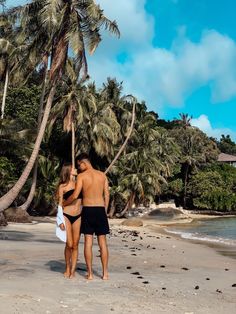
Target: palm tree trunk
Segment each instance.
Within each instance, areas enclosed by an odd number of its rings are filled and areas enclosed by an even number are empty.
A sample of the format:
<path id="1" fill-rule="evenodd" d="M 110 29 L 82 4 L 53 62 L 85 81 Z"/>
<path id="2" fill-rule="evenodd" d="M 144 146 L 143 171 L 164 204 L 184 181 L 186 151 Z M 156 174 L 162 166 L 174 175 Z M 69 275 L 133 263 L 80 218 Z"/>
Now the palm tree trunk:
<path id="1" fill-rule="evenodd" d="M 68 48 L 68 41 L 66 37 L 67 32 L 68 28 L 68 11 L 70 11 L 70 6 L 67 6 L 67 9 L 64 13 L 63 19 L 64 27 L 61 32 L 58 36 L 58 40 L 55 44 L 55 52 L 52 62 L 49 75 L 50 89 L 46 104 L 42 121 L 31 156 L 22 174 L 16 183 L 11 189 L 10 191 L 0 198 L 0 212 L 4 211 L 15 199 L 24 185 L 33 167 L 37 157 L 44 134 L 48 120 L 52 104 L 56 90 L 57 81 L 63 72 L 67 56 Z"/>
<path id="2" fill-rule="evenodd" d="M 35 143 L 34 148 L 26 166 L 22 174 L 16 183 L 11 189 L 10 191 L 0 198 L 0 212 L 4 211 L 6 208 L 10 206 L 17 196 L 24 185 L 33 167 L 39 151 L 46 127 L 52 104 L 54 97 L 56 89 L 56 82 L 58 78 L 57 76 L 54 76 L 54 80 L 52 82 L 50 90 L 45 108 L 43 118 L 37 138 Z"/>
<path id="3" fill-rule="evenodd" d="M 135 119 L 135 114 L 136 104 L 135 102 L 133 103 L 132 118 L 131 125 L 127 136 L 123 144 L 120 148 L 120 149 L 115 157 L 107 169 L 106 168 L 105 174 L 107 174 L 111 169 L 121 154 L 124 150 L 132 133 L 134 125 Z"/>
<path id="4" fill-rule="evenodd" d="M 73 120 L 71 125 L 72 139 L 72 167 L 74 170 L 75 166 L 75 128 Z"/>
<path id="5" fill-rule="evenodd" d="M 44 107 L 43 109 L 45 95 L 47 82 L 47 73 L 48 61 L 48 57 L 47 55 L 44 59 L 44 78 L 43 82 L 42 91 L 40 99 L 40 104 L 38 116 L 37 127 L 37 131 L 39 132 L 41 121 L 42 123 L 43 111 Z M 23 210 L 27 210 L 33 200 L 35 193 L 37 183 L 38 163 L 38 156 L 37 158 L 34 165 L 33 175 L 32 182 L 31 186 L 30 191 L 26 200 L 21 206 L 18 206 Z"/>
<path id="6" fill-rule="evenodd" d="M 189 164 L 187 164 L 185 172 L 184 185 L 184 192 L 183 203 L 185 209 L 186 207 L 186 202 L 187 186 L 188 176 Z"/>
<path id="7" fill-rule="evenodd" d="M 129 211 L 132 206 L 134 202 L 135 197 L 135 193 L 133 192 L 132 192 L 128 201 L 125 207 L 122 212 L 116 215 L 116 216 L 120 218 L 123 217 L 126 212 Z"/>
<path id="8" fill-rule="evenodd" d="M 115 205 L 115 200 L 114 197 L 111 203 L 110 212 L 109 210 L 108 216 L 109 218 L 113 218 L 115 213 L 116 208 Z"/>
<path id="9" fill-rule="evenodd" d="M 7 69 L 6 72 L 5 80 L 4 89 L 2 102 L 1 113 L 1 119 L 5 118 L 4 117 L 5 106 L 7 93 L 8 86 L 9 80 L 9 69 Z"/>

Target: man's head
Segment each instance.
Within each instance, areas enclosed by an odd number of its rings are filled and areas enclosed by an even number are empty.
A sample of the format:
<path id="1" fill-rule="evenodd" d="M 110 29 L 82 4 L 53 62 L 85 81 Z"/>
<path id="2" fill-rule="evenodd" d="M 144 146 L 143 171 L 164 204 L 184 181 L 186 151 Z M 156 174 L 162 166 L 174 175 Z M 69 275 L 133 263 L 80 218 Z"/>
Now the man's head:
<path id="1" fill-rule="evenodd" d="M 83 153 L 79 154 L 76 158 L 76 163 L 78 166 L 80 170 L 81 171 L 83 172 L 84 171 L 91 167 L 90 159 L 88 154 L 86 153 Z"/>

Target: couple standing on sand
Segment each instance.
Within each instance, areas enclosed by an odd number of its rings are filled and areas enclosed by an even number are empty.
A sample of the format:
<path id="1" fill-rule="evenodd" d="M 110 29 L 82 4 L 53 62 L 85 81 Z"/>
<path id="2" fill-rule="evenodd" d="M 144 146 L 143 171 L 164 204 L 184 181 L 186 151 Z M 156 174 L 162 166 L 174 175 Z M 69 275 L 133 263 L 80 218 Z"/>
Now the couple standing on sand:
<path id="1" fill-rule="evenodd" d="M 107 216 L 107 210 L 109 202 L 109 189 L 107 177 L 104 173 L 93 168 L 87 154 L 83 153 L 75 159 L 80 171 L 75 182 L 73 178 L 76 174 L 71 164 L 64 165 L 61 172 L 59 186 L 57 194 L 58 198 L 57 230 L 57 234 L 59 238 L 66 242 L 65 251 L 66 270 L 63 276 L 70 278 L 74 278 L 77 263 L 78 253 L 78 245 L 81 233 L 84 233 L 84 253 L 87 269 L 87 279 L 93 279 L 92 262 L 92 252 L 93 238 L 94 232 L 97 237 L 101 258 L 103 273 L 102 279 L 108 280 L 108 252 L 106 236 L 109 232 L 109 228 Z"/>

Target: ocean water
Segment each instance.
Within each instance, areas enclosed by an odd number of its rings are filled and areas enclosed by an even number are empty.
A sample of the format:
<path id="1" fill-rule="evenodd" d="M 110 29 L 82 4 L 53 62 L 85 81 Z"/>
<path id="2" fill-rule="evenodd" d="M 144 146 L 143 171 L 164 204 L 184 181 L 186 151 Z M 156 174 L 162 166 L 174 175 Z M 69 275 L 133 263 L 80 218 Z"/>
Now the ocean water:
<path id="1" fill-rule="evenodd" d="M 208 242 L 222 244 L 232 246 L 236 246 L 236 217 L 228 217 L 226 218 L 220 218 L 199 220 L 195 220 L 189 224 L 175 226 L 166 228 L 168 232 L 180 235 L 182 238 Z"/>

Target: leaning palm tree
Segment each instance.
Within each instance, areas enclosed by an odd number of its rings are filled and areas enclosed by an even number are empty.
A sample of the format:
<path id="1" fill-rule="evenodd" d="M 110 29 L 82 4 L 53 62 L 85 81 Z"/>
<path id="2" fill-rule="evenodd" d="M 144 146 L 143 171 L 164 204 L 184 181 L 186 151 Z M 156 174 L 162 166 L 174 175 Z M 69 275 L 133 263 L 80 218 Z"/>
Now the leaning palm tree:
<path id="1" fill-rule="evenodd" d="M 52 32 L 49 37 L 52 39 L 51 44 L 51 61 L 48 84 L 49 90 L 42 121 L 31 156 L 21 176 L 11 190 L 0 199 L 0 211 L 6 209 L 14 200 L 24 185 L 32 169 L 38 154 L 48 120 L 56 89 L 58 80 L 63 74 L 70 47 L 78 61 L 78 67 L 81 67 L 81 60 L 84 56 L 83 44 L 86 42 L 89 52 L 93 53 L 101 40 L 100 31 L 102 27 L 114 33 L 119 35 L 119 31 L 116 23 L 109 20 L 105 17 L 100 7 L 92 0 L 79 0 L 75 1 L 57 0 L 36 0 L 31 3 L 26 5 L 22 8 L 16 9 L 20 21 L 23 20 L 22 28 L 28 28 L 27 21 L 24 15 L 34 14 L 40 23 L 36 29 L 35 36 L 44 29 L 46 33 Z M 51 27 L 54 22 L 53 29 Z"/>
<path id="2" fill-rule="evenodd" d="M 132 117 L 130 127 L 127 134 L 125 139 L 119 150 L 114 158 L 106 170 L 105 173 L 106 175 L 109 172 L 122 153 L 124 151 L 131 136 L 133 131 L 135 119 L 136 99 L 132 97 L 133 106 L 132 113 Z"/>
<path id="3" fill-rule="evenodd" d="M 42 89 L 40 100 L 40 104 L 38 113 L 37 126 L 37 132 L 39 132 L 39 130 L 41 123 L 43 114 L 44 106 L 44 102 L 46 90 L 47 80 L 47 79 L 48 57 L 46 53 L 43 58 L 42 67 L 43 74 Z M 23 204 L 18 207 L 22 209 L 23 210 L 27 210 L 32 202 L 35 194 L 37 182 L 38 170 L 38 157 L 37 157 L 34 165 L 32 181 L 29 193 L 26 200 Z"/>

